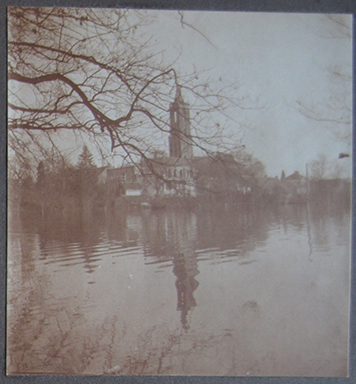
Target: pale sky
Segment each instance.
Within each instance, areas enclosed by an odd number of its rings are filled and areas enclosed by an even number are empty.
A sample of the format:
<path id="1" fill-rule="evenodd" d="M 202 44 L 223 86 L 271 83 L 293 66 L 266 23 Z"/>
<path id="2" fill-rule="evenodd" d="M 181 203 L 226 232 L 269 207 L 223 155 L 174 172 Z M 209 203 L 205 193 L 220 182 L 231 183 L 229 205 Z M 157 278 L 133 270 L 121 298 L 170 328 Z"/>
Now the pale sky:
<path id="1" fill-rule="evenodd" d="M 155 23 L 147 28 L 147 35 L 151 34 L 158 49 L 164 49 L 167 61 L 179 56 L 175 66 L 183 72 L 193 68 L 209 70 L 210 77 L 222 78 L 226 81 L 241 83 L 241 95 L 245 95 L 250 102 L 245 103 L 253 109 L 238 109 L 230 112 L 234 119 L 249 125 L 243 132 L 244 142 L 248 151 L 250 151 L 266 165 L 267 174 L 274 176 L 281 174 L 283 168 L 288 175 L 296 170 L 305 173 L 306 164 L 323 152 L 331 159 L 337 159 L 339 152 L 351 152 L 351 146 L 336 139 L 330 124 L 306 118 L 300 113 L 298 101 L 309 108 L 317 107 L 322 118 L 334 117 L 328 104 L 334 107 L 334 98 L 351 94 L 352 52 L 351 38 L 346 37 L 351 33 L 352 16 L 344 15 L 342 21 L 350 25 L 350 30 L 329 19 L 324 15 L 312 14 L 253 13 L 191 11 L 183 13 L 183 20 L 196 28 L 200 33 L 187 26 L 181 27 L 180 16 L 177 12 L 165 11 L 152 11 L 158 14 Z M 346 80 L 332 74 L 335 71 L 347 75 Z M 351 109 L 351 96 L 349 98 L 347 107 Z M 230 122 L 231 129 L 236 129 L 236 124 Z M 350 158 L 342 161 L 351 165 Z"/>
<path id="2" fill-rule="evenodd" d="M 152 17 L 153 21 L 150 25 L 141 27 L 137 32 L 147 38 L 151 36 L 152 52 L 161 52 L 166 63 L 173 63 L 176 70 L 184 74 L 205 69 L 210 78 L 240 85 L 238 96 L 244 97 L 243 108 L 236 107 L 228 111 L 233 120 L 229 121 L 222 117 L 221 124 L 227 124 L 230 132 L 237 131 L 248 151 L 265 164 L 267 174 L 272 177 L 281 175 L 283 169 L 287 175 L 297 170 L 305 175 L 306 165 L 323 153 L 336 163 L 340 152 L 351 153 L 351 143 L 346 143 L 336 138 L 335 130 L 340 124 L 331 124 L 329 119 L 336 120 L 342 118 L 351 122 L 352 54 L 351 30 L 352 20 L 351 15 L 333 16 L 334 22 L 327 15 L 315 14 L 258 13 L 189 11 L 141 11 Z M 300 105 L 315 111 L 320 121 L 302 115 Z M 67 151 L 76 151 L 75 146 L 81 148 L 81 143 L 66 141 Z M 351 158 L 339 160 L 347 168 L 344 176 L 348 176 L 351 166 Z M 351 124 L 342 126 L 344 130 L 351 131 Z M 181 24 L 181 16 L 185 22 L 191 26 Z M 168 136 L 164 140 L 167 148 Z M 193 103 L 187 96 L 186 102 Z"/>

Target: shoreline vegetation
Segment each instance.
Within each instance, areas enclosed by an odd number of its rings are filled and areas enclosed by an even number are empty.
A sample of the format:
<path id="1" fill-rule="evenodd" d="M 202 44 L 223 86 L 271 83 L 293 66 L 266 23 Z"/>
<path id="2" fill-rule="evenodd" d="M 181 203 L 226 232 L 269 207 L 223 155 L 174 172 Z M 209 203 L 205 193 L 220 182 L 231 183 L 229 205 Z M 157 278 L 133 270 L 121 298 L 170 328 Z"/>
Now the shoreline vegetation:
<path id="1" fill-rule="evenodd" d="M 107 186 L 97 186 L 93 188 L 87 188 L 83 187 L 61 192 L 55 184 L 46 187 L 33 182 L 20 183 L 14 180 L 9 180 L 8 187 L 8 212 L 9 216 L 25 211 L 34 214 L 43 215 L 47 213 L 66 216 L 66 212 L 108 210 L 127 210 L 184 209 L 192 210 L 213 205 L 220 206 L 224 209 L 239 207 L 243 208 L 272 206 L 316 204 L 349 207 L 351 203 L 351 181 L 347 179 L 312 180 L 308 182 L 308 191 L 299 192 L 295 188 L 286 193 L 285 182 L 273 178 L 274 187 L 271 192 L 269 184 L 270 178 L 265 177 L 265 185 L 257 185 L 248 192 L 229 191 L 215 193 L 211 191 L 197 194 L 196 196 L 186 196 L 178 194 L 174 196 L 150 196 L 144 193 L 137 196 L 128 196 L 123 193 L 112 193 Z"/>

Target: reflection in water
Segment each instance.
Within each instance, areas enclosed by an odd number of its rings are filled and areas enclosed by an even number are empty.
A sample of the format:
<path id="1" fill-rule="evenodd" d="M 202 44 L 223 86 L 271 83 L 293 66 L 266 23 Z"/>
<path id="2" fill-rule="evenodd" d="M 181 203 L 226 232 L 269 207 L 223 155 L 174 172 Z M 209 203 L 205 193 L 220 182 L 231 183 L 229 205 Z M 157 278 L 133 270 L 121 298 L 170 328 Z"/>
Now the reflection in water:
<path id="1" fill-rule="evenodd" d="M 197 260 L 197 256 L 194 251 L 196 239 L 196 216 L 193 212 L 185 211 L 178 212 L 172 211 L 163 211 L 159 210 L 151 214 L 145 215 L 144 224 L 144 247 L 146 257 L 156 258 L 156 262 L 172 261 L 173 265 L 173 272 L 177 279 L 175 283 L 177 291 L 177 311 L 181 311 L 181 323 L 184 330 L 189 329 L 187 317 L 188 313 L 196 304 L 193 294 L 199 284 L 195 277 L 199 273 Z"/>
<path id="2" fill-rule="evenodd" d="M 195 277 L 199 272 L 197 266 L 197 260 L 196 256 L 193 251 L 185 254 L 182 253 L 175 256 L 173 260 L 174 266 L 173 271 L 177 279 L 175 284 L 177 289 L 177 310 L 181 312 L 181 324 L 185 330 L 189 329 L 187 318 L 188 311 L 196 306 L 196 302 L 194 298 L 193 293 L 195 291 L 199 284 Z"/>
<path id="3" fill-rule="evenodd" d="M 8 373 L 153 374 L 252 375 L 317 375 L 326 376 L 345 375 L 347 371 L 349 246 L 349 219 L 348 210 L 298 206 L 278 207 L 271 209 L 228 209 L 224 206 L 214 205 L 194 212 L 185 210 L 104 210 L 92 213 L 79 211 L 60 216 L 50 215 L 22 214 L 11 218 L 9 225 L 8 306 Z"/>

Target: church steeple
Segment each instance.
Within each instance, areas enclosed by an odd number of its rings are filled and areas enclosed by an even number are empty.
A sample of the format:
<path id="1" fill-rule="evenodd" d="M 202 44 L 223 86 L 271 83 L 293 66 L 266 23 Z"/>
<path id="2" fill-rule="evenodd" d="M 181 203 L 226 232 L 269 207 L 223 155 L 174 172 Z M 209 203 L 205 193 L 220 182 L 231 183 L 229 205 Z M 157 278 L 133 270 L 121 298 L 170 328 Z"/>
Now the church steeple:
<path id="1" fill-rule="evenodd" d="M 193 156 L 193 149 L 191 141 L 190 121 L 189 114 L 189 106 L 184 101 L 181 92 L 181 88 L 177 86 L 176 96 L 174 101 L 170 107 L 170 128 L 169 149 L 170 157 L 185 158 L 191 159 Z"/>

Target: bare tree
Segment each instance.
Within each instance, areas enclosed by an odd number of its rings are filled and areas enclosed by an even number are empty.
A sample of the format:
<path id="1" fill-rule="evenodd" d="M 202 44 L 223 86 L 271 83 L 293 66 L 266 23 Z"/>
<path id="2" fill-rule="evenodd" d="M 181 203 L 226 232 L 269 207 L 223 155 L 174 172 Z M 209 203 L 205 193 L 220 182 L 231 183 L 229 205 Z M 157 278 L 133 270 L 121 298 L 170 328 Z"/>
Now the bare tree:
<path id="1" fill-rule="evenodd" d="M 149 39 L 141 35 L 140 27 L 148 23 L 151 18 L 144 12 L 111 9 L 49 8 L 10 7 L 8 12 L 9 28 L 8 46 L 9 114 L 8 124 L 11 150 L 37 158 L 46 156 L 48 148 L 63 154 L 61 143 L 70 143 L 78 137 L 91 141 L 103 158 L 107 158 L 108 152 L 118 151 L 126 160 L 139 164 L 142 158 L 148 161 L 151 153 L 169 130 L 169 106 L 173 102 L 178 86 L 191 100 L 191 140 L 194 145 L 206 151 L 231 142 L 226 140 L 223 124 L 214 120 L 214 114 L 218 111 L 226 117 L 227 108 L 238 105 L 233 96 L 234 86 L 215 88 L 210 81 L 200 81 L 200 74 L 196 72 L 189 74 L 179 75 L 171 64 L 164 63 L 162 54 L 151 48 Z"/>
<path id="2" fill-rule="evenodd" d="M 339 179 L 345 176 L 345 163 L 339 163 L 341 162 L 337 160 L 333 161 L 331 165 L 330 175 L 332 179 Z"/>
<path id="3" fill-rule="evenodd" d="M 312 105 L 302 101 L 297 101 L 298 109 L 303 115 L 312 120 L 319 122 L 333 133 L 336 139 L 351 146 L 352 103 L 352 79 L 351 58 L 349 63 L 345 61 L 342 65 L 336 65 L 328 66 L 321 69 L 326 71 L 329 77 L 329 83 L 331 87 L 332 97 L 323 99 Z M 350 59 L 351 57 L 351 40 L 352 32 L 351 19 L 348 15 L 322 15 L 324 29 L 316 34 L 325 39 L 337 39 L 350 43 Z"/>
<path id="4" fill-rule="evenodd" d="M 316 180 L 320 180 L 324 178 L 328 169 L 328 163 L 327 156 L 324 154 L 319 154 L 317 158 L 310 163 L 311 179 Z"/>

